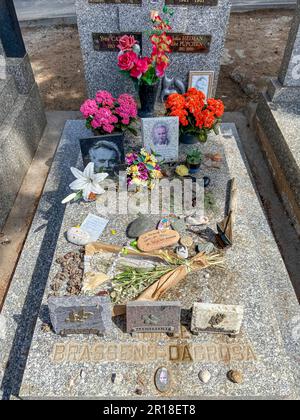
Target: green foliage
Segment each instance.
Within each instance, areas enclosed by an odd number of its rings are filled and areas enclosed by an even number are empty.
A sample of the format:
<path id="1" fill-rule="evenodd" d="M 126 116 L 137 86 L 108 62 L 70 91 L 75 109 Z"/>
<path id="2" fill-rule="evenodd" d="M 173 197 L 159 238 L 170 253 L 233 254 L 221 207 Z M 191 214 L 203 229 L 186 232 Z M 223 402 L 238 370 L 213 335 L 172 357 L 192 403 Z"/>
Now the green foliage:
<path id="1" fill-rule="evenodd" d="M 187 162 L 190 164 L 196 165 L 201 163 L 202 161 L 203 156 L 200 150 L 196 149 L 193 150 L 187 154 Z"/>

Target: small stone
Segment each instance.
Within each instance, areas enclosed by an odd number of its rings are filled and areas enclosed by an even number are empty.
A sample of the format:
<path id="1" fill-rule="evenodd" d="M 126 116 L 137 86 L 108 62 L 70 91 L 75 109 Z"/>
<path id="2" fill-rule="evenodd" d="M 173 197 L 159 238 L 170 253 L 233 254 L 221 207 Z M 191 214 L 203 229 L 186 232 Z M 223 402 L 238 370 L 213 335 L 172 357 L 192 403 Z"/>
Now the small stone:
<path id="1" fill-rule="evenodd" d="M 210 278 L 210 274 L 209 273 L 205 273 L 204 276 L 205 279 L 209 279 Z"/>
<path id="2" fill-rule="evenodd" d="M 170 219 L 166 218 L 163 218 L 159 223 L 157 227 L 158 230 L 169 229 L 171 229 L 171 223 Z"/>
<path id="3" fill-rule="evenodd" d="M 84 370 L 81 370 L 80 373 L 80 377 L 84 380 L 86 378 L 86 374 Z"/>
<path id="4" fill-rule="evenodd" d="M 45 323 L 43 325 L 42 323 L 41 330 L 42 332 L 47 333 L 51 332 L 51 328 L 50 325 L 49 325 Z"/>
<path id="5" fill-rule="evenodd" d="M 127 236 L 130 238 L 134 239 L 139 237 L 145 233 L 153 230 L 156 229 L 157 223 L 157 221 L 154 221 L 152 217 L 147 216 L 143 215 L 133 221 L 128 227 L 127 232 Z"/>
<path id="6" fill-rule="evenodd" d="M 159 392 L 163 393 L 167 392 L 170 388 L 171 382 L 169 371 L 166 368 L 162 367 L 157 370 L 155 376 L 155 385 Z"/>
<path id="7" fill-rule="evenodd" d="M 193 241 L 192 237 L 188 236 L 183 236 L 180 240 L 180 244 L 184 247 L 189 248 L 193 246 L 194 245 L 194 241 Z"/>
<path id="8" fill-rule="evenodd" d="M 230 381 L 236 384 L 242 384 L 244 382 L 244 378 L 242 372 L 234 370 L 232 370 L 228 372 L 227 376 Z"/>
<path id="9" fill-rule="evenodd" d="M 89 234 L 80 228 L 72 227 L 67 232 L 67 237 L 68 241 L 76 245 L 83 246 L 84 246 L 92 242 L 93 242 Z"/>
<path id="10" fill-rule="evenodd" d="M 142 395 L 143 391 L 139 388 L 138 387 L 135 391 L 136 394 L 138 395 Z"/>
<path id="11" fill-rule="evenodd" d="M 111 381 L 114 385 L 116 379 L 116 375 L 117 377 L 116 373 L 113 373 L 111 377 Z"/>
<path id="12" fill-rule="evenodd" d="M 196 248 L 196 252 L 199 253 L 204 253 L 208 254 L 212 253 L 215 249 L 214 243 L 208 242 L 206 243 L 197 244 Z"/>
<path id="13" fill-rule="evenodd" d="M 208 176 L 204 176 L 203 178 L 204 184 L 204 188 L 206 188 L 210 185 L 211 181 L 211 180 Z"/>
<path id="14" fill-rule="evenodd" d="M 199 374 L 199 379 L 205 384 L 206 384 L 210 381 L 211 377 L 211 373 L 207 370 L 203 370 L 205 371 L 200 371 Z"/>
<path id="15" fill-rule="evenodd" d="M 177 247 L 176 247 L 175 251 L 178 256 L 183 259 L 188 259 L 189 255 L 188 248 L 185 246 L 179 246 Z"/>

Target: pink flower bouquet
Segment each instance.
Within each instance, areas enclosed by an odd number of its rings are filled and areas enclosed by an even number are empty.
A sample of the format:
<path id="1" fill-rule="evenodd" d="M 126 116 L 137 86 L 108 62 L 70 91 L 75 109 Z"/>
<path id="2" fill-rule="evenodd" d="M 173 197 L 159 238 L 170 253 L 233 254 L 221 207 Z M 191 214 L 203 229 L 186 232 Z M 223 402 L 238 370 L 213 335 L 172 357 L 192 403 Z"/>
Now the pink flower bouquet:
<path id="1" fill-rule="evenodd" d="M 109 134 L 115 132 L 120 132 L 128 130 L 136 135 L 136 131 L 133 127 L 137 117 L 137 105 L 133 97 L 127 94 L 122 94 L 116 99 L 108 92 L 104 90 L 97 92 L 95 99 L 89 99 L 84 102 L 81 107 L 80 110 L 83 116 L 86 120 L 86 127 L 95 131 L 100 134 Z"/>

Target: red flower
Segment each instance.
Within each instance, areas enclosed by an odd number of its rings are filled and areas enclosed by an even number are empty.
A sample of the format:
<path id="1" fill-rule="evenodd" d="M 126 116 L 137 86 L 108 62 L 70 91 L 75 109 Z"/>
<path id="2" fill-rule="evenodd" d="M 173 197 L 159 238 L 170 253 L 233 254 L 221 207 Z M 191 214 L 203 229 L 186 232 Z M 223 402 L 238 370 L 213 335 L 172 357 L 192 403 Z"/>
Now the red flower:
<path id="1" fill-rule="evenodd" d="M 147 72 L 149 65 L 151 62 L 151 60 L 147 57 L 143 58 L 141 58 L 137 60 L 133 68 L 130 73 L 131 77 L 138 78 L 142 76 L 143 74 Z"/>
<path id="2" fill-rule="evenodd" d="M 134 36 L 130 35 L 123 35 L 119 40 L 118 48 L 122 51 L 128 51 L 132 49 L 132 47 L 138 43 Z"/>
<path id="3" fill-rule="evenodd" d="M 137 54 L 132 51 L 129 51 L 125 53 L 120 55 L 118 58 L 118 65 L 121 70 L 127 71 L 131 70 L 134 66 L 138 59 L 138 58 Z"/>

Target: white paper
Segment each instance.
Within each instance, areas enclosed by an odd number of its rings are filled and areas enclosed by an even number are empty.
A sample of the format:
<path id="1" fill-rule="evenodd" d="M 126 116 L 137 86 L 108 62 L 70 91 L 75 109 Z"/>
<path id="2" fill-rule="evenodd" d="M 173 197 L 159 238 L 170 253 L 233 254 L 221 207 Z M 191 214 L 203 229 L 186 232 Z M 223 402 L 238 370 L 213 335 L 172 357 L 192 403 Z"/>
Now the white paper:
<path id="1" fill-rule="evenodd" d="M 89 214 L 82 224 L 81 229 L 88 233 L 93 241 L 96 242 L 99 238 L 105 229 L 109 221 L 105 219 L 98 216 L 92 215 L 94 214 Z"/>

